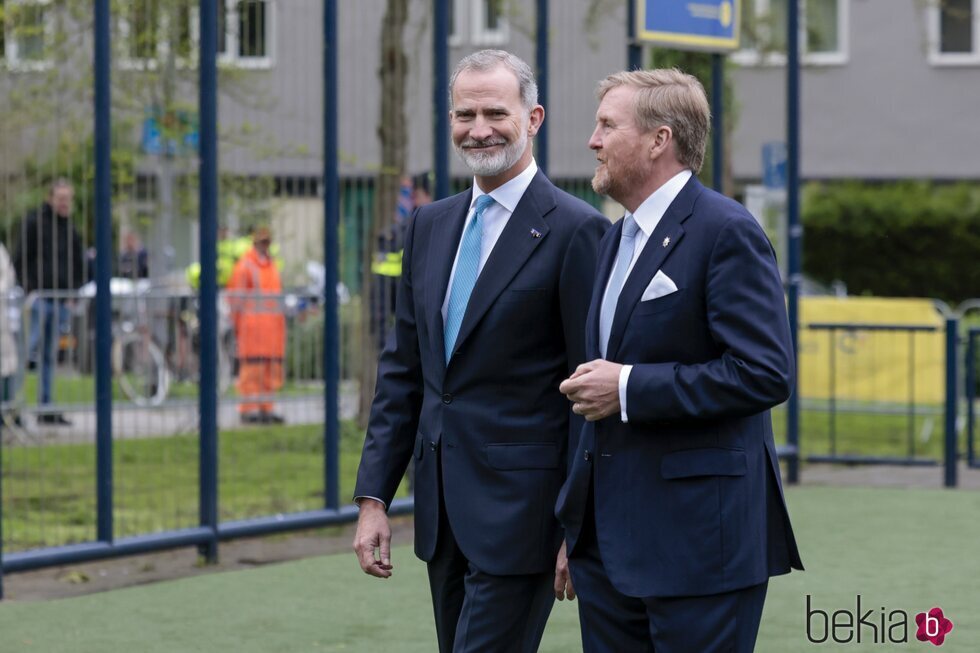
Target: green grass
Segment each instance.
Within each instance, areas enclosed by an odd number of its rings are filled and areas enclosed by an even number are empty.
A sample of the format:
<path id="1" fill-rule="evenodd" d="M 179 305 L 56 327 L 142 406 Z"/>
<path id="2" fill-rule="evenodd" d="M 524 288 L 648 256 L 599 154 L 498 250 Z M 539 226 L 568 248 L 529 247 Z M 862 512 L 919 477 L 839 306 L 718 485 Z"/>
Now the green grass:
<path id="1" fill-rule="evenodd" d="M 209 575 L 78 598 L 37 603 L 0 603 L 3 652 L 152 653 L 231 651 L 242 653 L 305 653 L 313 651 L 397 651 L 401 653 L 432 652 L 435 639 L 424 567 L 405 546 L 394 551 L 395 576 L 386 582 L 362 575 L 351 553 L 237 572 Z M 805 634 L 805 599 L 809 593 L 818 609 L 853 609 L 857 593 L 868 608 L 906 611 L 911 616 L 939 605 L 956 626 L 941 650 L 952 653 L 980 651 L 980 587 L 976 582 L 975 544 L 980 538 L 980 494 L 965 491 L 804 488 L 789 489 L 788 501 L 807 571 L 772 579 L 757 648 L 758 653 L 787 653 L 829 650 L 866 651 L 926 651 L 931 646 L 914 640 L 900 645 L 810 645 Z M 580 651 L 576 604 L 557 603 L 540 650 L 545 653 Z"/>
<path id="2" fill-rule="evenodd" d="M 916 406 L 916 413 L 911 420 L 906 412 L 908 406 L 889 406 L 890 412 L 884 412 L 867 403 L 840 407 L 833 414 L 823 405 L 818 408 L 802 408 L 800 412 L 801 454 L 805 455 L 826 455 L 834 451 L 839 455 L 854 455 L 904 457 L 909 456 L 942 460 L 944 439 L 944 417 L 940 406 Z M 786 416 L 784 407 L 777 407 L 771 415 L 777 444 L 786 443 Z"/>
<path id="3" fill-rule="evenodd" d="M 3 453 L 3 524 L 4 550 L 11 551 L 91 540 L 95 538 L 95 450 L 92 444 L 63 444 L 40 446 L 6 447 Z M 321 508 L 323 504 L 323 434 L 321 425 L 261 427 L 222 430 L 219 439 L 219 496 L 220 516 L 223 521 Z M 194 526 L 198 519 L 198 437 L 182 435 L 169 437 L 117 440 L 114 444 L 114 515 L 117 537 Z M 342 422 L 340 473 L 340 496 L 344 502 L 352 495 L 363 438 L 353 422 Z"/>
<path id="4" fill-rule="evenodd" d="M 87 541 L 95 539 L 95 450 L 92 444 L 56 444 L 5 448 L 3 466 L 3 546 L 6 552 Z M 322 427 L 315 425 L 241 428 L 221 431 L 219 458 L 220 479 L 219 496 L 220 517 L 224 521 L 313 509 L 323 505 Z M 198 519 L 198 441 L 194 434 L 128 440 L 119 438 L 114 445 L 114 515 L 117 538 L 194 526 Z M 908 420 L 907 415 L 841 411 L 836 415 L 837 453 L 903 457 L 907 452 Z M 342 423 L 340 496 L 344 502 L 352 495 L 363 435 L 352 421 Z M 829 453 L 829 412 L 811 409 L 802 411 L 802 454 Z M 915 455 L 942 459 L 942 415 L 916 416 L 914 421 Z M 784 440 L 785 417 L 781 408 L 772 415 L 778 441 Z M 920 440 L 927 419 L 932 423 L 932 435 L 926 443 Z"/>

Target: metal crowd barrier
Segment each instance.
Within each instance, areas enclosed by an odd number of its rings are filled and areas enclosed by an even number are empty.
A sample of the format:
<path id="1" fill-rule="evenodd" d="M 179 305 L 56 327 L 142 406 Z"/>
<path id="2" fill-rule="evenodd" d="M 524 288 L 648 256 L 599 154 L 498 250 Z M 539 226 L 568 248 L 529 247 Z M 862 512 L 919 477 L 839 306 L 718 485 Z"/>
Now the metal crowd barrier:
<path id="1" fill-rule="evenodd" d="M 15 397 L 5 402 L 0 430 L 0 572 L 6 573 L 190 545 L 204 546 L 232 538 L 342 523 L 357 518 L 353 506 L 328 506 L 325 496 L 328 484 L 338 483 L 341 496 L 352 496 L 352 473 L 330 478 L 327 470 L 342 467 L 332 456 L 355 461 L 363 439 L 355 421 L 358 403 L 355 369 L 341 367 L 340 411 L 342 434 L 336 446 L 328 442 L 323 361 L 322 296 L 312 292 L 272 294 L 222 292 L 219 302 L 219 365 L 228 369 L 219 374 L 219 464 L 213 469 L 200 464 L 199 395 L 197 355 L 202 339 L 197 323 L 197 295 L 151 288 L 146 283 L 113 281 L 113 290 L 111 436 L 107 445 L 99 438 L 94 377 L 94 292 L 36 294 L 23 300 L 20 323 L 22 336 L 31 329 L 31 305 L 40 299 L 71 303 L 70 326 L 61 337 L 53 372 L 52 403 L 40 407 L 35 396 L 38 371 L 19 365 Z M 234 308 L 282 314 L 286 329 L 281 384 L 266 393 L 243 395 L 232 318 Z M 210 474 L 218 493 L 219 519 L 216 527 L 203 521 L 200 511 L 202 478 Z M 240 406 L 267 402 L 285 423 L 245 421 Z M 341 324 L 352 341 L 358 327 L 354 307 L 341 306 Z M 61 413 L 70 424 L 39 423 L 40 415 Z M 104 515 L 97 488 L 109 488 L 111 512 Z M 410 512 L 413 500 L 402 497 L 391 508 L 395 514 Z M 19 415 L 21 427 L 12 426 L 13 414 Z"/>

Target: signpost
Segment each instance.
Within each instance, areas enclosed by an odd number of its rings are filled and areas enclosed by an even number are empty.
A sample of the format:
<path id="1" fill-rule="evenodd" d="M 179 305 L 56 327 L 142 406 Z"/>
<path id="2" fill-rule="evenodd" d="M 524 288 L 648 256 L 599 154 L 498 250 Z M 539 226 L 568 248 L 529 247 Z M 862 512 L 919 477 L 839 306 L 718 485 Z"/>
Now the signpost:
<path id="1" fill-rule="evenodd" d="M 636 34 L 640 40 L 668 47 L 701 50 L 718 53 L 736 50 L 739 43 L 740 17 L 740 0 L 636 0 Z"/>
<path id="2" fill-rule="evenodd" d="M 629 0 L 630 68 L 639 67 L 634 64 L 636 46 L 632 41 L 635 35 L 636 40 L 674 49 L 712 52 L 712 92 L 710 97 L 712 117 L 712 180 L 714 189 L 723 192 L 723 123 L 723 95 L 724 75 L 723 54 L 737 49 L 739 44 L 741 0 Z"/>

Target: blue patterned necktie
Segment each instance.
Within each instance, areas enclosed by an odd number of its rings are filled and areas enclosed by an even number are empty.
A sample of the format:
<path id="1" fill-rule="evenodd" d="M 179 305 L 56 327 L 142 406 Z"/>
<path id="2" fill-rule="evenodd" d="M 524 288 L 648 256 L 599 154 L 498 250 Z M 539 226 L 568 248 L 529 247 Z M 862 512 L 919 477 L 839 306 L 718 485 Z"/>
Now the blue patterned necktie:
<path id="1" fill-rule="evenodd" d="M 489 195 L 481 195 L 476 201 L 474 214 L 464 231 L 455 272 L 451 287 L 444 332 L 445 354 L 447 364 L 452 354 L 470 296 L 478 278 L 481 255 L 483 228 L 482 217 L 487 208 L 496 201 Z"/>
<path id="2" fill-rule="evenodd" d="M 631 214 L 627 214 L 624 221 L 616 262 L 610 277 L 607 289 L 602 301 L 600 316 L 600 354 L 605 358 L 613 320 L 620 293 L 625 282 L 630 263 L 633 257 L 635 248 L 635 239 L 638 229 L 638 225 Z"/>

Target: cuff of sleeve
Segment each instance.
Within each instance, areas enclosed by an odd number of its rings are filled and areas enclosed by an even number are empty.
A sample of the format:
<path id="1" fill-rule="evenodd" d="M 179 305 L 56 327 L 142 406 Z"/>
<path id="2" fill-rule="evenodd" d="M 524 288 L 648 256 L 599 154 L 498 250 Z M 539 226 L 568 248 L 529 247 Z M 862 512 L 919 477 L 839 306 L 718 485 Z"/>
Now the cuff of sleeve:
<path id="1" fill-rule="evenodd" d="M 626 401 L 628 380 L 632 369 L 632 365 L 624 365 L 621 370 L 619 378 L 619 384 L 618 388 L 619 392 L 619 397 L 621 409 L 621 421 L 624 423 L 628 423 L 627 409 Z"/>
<path id="2" fill-rule="evenodd" d="M 359 508 L 363 499 L 368 499 L 376 501 L 382 505 L 387 512 L 388 508 L 386 503 L 380 499 L 376 497 L 366 495 L 364 496 L 358 496 L 354 497 L 354 502 Z"/>

